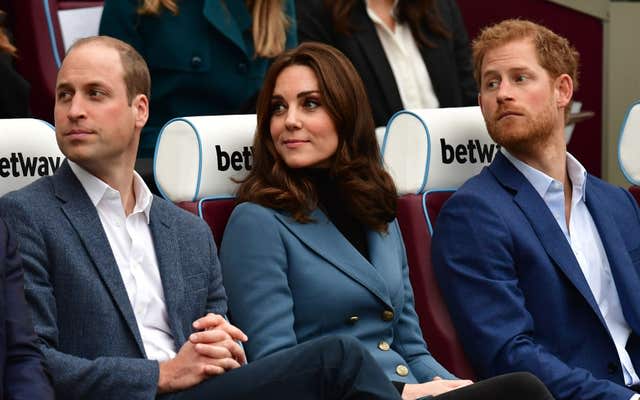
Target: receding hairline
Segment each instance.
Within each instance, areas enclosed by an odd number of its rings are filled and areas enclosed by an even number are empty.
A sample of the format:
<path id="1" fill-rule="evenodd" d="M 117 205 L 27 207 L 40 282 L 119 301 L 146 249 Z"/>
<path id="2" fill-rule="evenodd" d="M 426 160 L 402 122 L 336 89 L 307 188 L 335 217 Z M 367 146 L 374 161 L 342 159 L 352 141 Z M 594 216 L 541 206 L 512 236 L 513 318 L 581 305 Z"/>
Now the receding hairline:
<path id="1" fill-rule="evenodd" d="M 81 38 L 72 45 L 67 52 L 65 59 L 77 49 L 87 47 L 100 47 L 113 49 L 118 55 L 122 72 L 122 77 L 125 83 L 129 103 L 136 96 L 140 94 L 150 97 L 151 81 L 150 72 L 147 63 L 139 52 L 131 45 L 121 40 L 108 36 L 93 36 L 85 38 Z"/>

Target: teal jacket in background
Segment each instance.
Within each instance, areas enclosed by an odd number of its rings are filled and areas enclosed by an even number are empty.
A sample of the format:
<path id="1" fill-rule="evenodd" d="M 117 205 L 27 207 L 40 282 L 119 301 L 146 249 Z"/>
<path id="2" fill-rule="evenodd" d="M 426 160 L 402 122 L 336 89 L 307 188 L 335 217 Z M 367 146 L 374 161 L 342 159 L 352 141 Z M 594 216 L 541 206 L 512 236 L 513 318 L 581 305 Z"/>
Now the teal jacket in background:
<path id="1" fill-rule="evenodd" d="M 165 123 L 174 117 L 200 115 L 217 115 L 252 112 L 254 97 L 260 89 L 270 60 L 255 57 L 251 28 L 251 16 L 243 0 L 225 1 L 226 7 L 221 0 L 191 0 L 178 2 L 179 13 L 175 16 L 165 9 L 157 16 L 137 15 L 139 0 L 105 0 L 99 34 L 112 36 L 129 43 L 138 50 L 148 63 L 152 79 L 150 118 L 142 133 L 139 155 L 144 158 L 152 157 L 158 133 Z M 294 0 L 286 0 L 286 13 L 290 20 L 286 48 L 297 46 Z"/>

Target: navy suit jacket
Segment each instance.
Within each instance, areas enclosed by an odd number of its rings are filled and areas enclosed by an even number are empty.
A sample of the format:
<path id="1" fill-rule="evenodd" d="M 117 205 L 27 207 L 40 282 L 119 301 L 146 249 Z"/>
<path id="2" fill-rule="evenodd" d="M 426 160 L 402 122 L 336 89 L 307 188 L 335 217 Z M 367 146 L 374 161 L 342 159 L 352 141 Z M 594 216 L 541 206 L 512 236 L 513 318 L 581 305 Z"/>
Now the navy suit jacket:
<path id="1" fill-rule="evenodd" d="M 34 316 L 35 329 L 52 376 L 56 393 L 62 399 L 153 399 L 156 395 L 159 369 L 157 361 L 147 359 L 132 307 L 117 265 L 95 207 L 65 161 L 54 176 L 42 178 L 21 190 L 7 194 L 0 201 L 0 210 L 6 220 L 15 226 L 20 242 L 20 252 L 24 258 L 26 296 Z M 155 247 L 172 334 L 177 351 L 192 332 L 191 322 L 209 312 L 224 314 L 226 310 L 226 297 L 221 282 L 221 274 L 210 229 L 203 221 L 158 197 L 153 198 L 149 224 Z"/>
<path id="2" fill-rule="evenodd" d="M 275 352 L 318 337 L 339 334 L 354 336 L 368 349 L 391 380 L 411 382 L 431 380 L 436 375 L 446 378 L 452 377 L 429 353 L 425 344 L 414 308 L 413 296 L 403 242 L 396 222 L 390 223 L 388 235 L 369 230 L 367 234 L 370 262 L 358 252 L 320 210 L 316 209 L 311 215 L 314 222 L 303 224 L 294 220 L 290 215 L 251 203 L 243 203 L 235 208 L 226 228 L 220 253 L 225 285 L 229 296 L 230 318 L 250 337 L 245 347 L 249 359 L 258 359 Z M 409 376 L 401 376 L 396 373 L 398 364 L 408 367 Z M 385 350 L 377 346 L 383 341 L 390 346 Z"/>
<path id="3" fill-rule="evenodd" d="M 329 44 L 339 49 L 350 59 L 363 80 L 372 109 L 376 126 L 384 126 L 394 113 L 404 109 L 395 78 L 373 23 L 367 14 L 365 0 L 358 0 L 349 17 L 355 27 L 354 31 L 347 35 L 335 32 L 330 11 L 325 8 L 325 0 L 296 0 L 296 10 L 298 22 L 298 36 L 300 41 L 317 41 Z M 436 47 L 419 49 L 429 74 L 437 98 L 441 107 L 477 106 L 477 89 L 472 73 L 471 56 L 468 38 L 460 12 L 454 0 L 436 0 L 445 27 L 452 33 L 452 38 L 443 38 L 434 34 L 424 27 L 423 33 Z"/>
<path id="4" fill-rule="evenodd" d="M 36 339 L 24 295 L 22 266 L 20 259 L 16 252 L 16 244 L 6 228 L 4 222 L 0 219 L 0 392 L 0 398 L 10 400 L 44 400 L 53 399 L 53 391 L 48 377 L 45 372 L 44 359 L 36 344 Z"/>
<path id="5" fill-rule="evenodd" d="M 521 173 L 500 153 L 489 167 L 463 185 L 445 205 L 436 223 L 432 249 L 435 271 L 455 324 L 465 348 L 479 374 L 485 377 L 512 371 L 531 371 L 543 381 L 557 399 L 614 399 L 627 400 L 635 393 L 624 386 L 622 368 L 613 342 L 600 311 L 569 244 L 544 201 Z M 589 175 L 586 184 L 586 203 L 597 227 L 610 264 L 625 318 L 632 330 L 627 347 L 636 371 L 640 370 L 640 217 L 637 205 L 629 193 Z"/>

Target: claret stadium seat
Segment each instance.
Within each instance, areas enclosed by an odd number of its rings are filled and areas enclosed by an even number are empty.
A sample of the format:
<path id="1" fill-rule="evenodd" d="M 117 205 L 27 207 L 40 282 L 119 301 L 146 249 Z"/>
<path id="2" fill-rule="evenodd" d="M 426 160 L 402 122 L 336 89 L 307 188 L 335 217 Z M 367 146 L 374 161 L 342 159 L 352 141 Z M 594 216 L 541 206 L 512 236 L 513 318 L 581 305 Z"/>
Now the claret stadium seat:
<path id="1" fill-rule="evenodd" d="M 44 120 L 30 119 L 0 119 L 0 196 L 23 187 L 42 176 L 53 174 L 62 163 L 64 156 L 58 148 L 53 127 Z"/>
<path id="2" fill-rule="evenodd" d="M 424 336 L 433 355 L 448 369 L 459 377 L 474 378 L 475 373 L 463 350 L 438 286 L 432 268 L 430 250 L 434 223 L 442 205 L 463 182 L 480 171 L 483 166 L 488 165 L 500 148 L 489 137 L 479 107 L 464 107 L 408 111 L 402 111 L 394 115 L 388 124 L 382 147 L 384 163 L 394 179 L 399 193 L 398 208 L 398 219 L 407 253 L 416 306 Z"/>
<path id="3" fill-rule="evenodd" d="M 79 37 L 94 35 L 98 33 L 100 16 L 102 11 L 103 0 L 86 1 L 56 0 L 17 0 L 12 2 L 12 18 L 16 21 L 14 31 L 15 44 L 18 49 L 19 55 L 16 62 L 18 71 L 31 85 L 31 110 L 34 116 L 52 122 L 52 115 L 56 75 L 67 48 Z"/>
<path id="4" fill-rule="evenodd" d="M 208 223 L 212 230 L 216 244 L 220 245 L 225 226 L 235 204 L 234 195 L 237 185 L 236 181 L 245 177 L 252 165 L 252 145 L 256 122 L 256 115 L 224 115 L 176 118 L 170 121 L 164 126 L 159 135 L 154 158 L 154 175 L 157 186 L 163 197 L 175 203 L 179 206 L 198 215 Z"/>
<path id="5" fill-rule="evenodd" d="M 625 177 L 632 186 L 628 189 L 640 205 L 640 156 L 638 155 L 640 152 L 640 100 L 631 104 L 624 119 L 621 129 L 619 143 L 618 159 L 620 168 Z"/>

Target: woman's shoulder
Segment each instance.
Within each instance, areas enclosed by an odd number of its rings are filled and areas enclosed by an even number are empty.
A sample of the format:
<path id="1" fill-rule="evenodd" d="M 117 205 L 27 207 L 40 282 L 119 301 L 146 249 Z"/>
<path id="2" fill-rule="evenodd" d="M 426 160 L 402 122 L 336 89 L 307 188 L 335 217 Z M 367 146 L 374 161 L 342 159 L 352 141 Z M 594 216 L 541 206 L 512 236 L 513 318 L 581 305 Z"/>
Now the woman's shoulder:
<path id="1" fill-rule="evenodd" d="M 270 219 L 280 213 L 279 211 L 256 203 L 246 201 L 248 202 L 243 202 L 236 205 L 232 213 L 229 221 L 231 222 L 238 219 L 261 220 Z"/>

